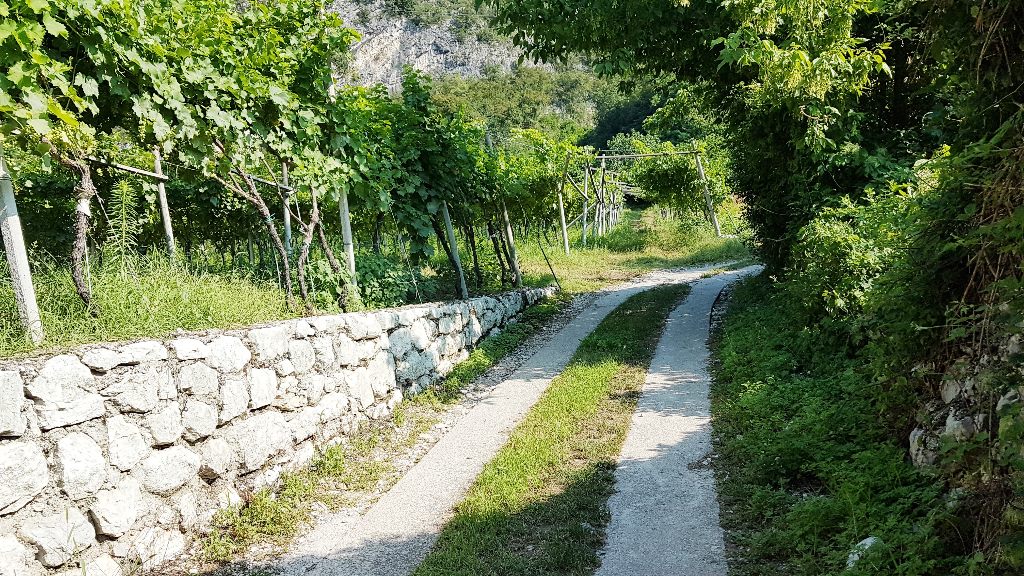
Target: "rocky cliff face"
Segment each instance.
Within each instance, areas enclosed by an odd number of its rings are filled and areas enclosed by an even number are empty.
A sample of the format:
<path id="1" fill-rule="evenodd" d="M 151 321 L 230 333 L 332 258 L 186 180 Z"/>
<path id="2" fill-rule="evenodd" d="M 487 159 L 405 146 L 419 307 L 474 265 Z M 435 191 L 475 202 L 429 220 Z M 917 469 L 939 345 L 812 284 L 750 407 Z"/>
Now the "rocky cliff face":
<path id="1" fill-rule="evenodd" d="M 454 16 L 444 18 L 438 25 L 421 25 L 404 16 L 394 16 L 380 0 L 366 1 L 339 0 L 332 8 L 342 16 L 346 24 L 358 30 L 363 37 L 353 48 L 353 59 L 348 80 L 353 83 L 367 85 L 381 83 L 393 90 L 400 85 L 403 66 L 409 65 L 430 75 L 455 74 L 473 77 L 482 75 L 485 70 L 494 66 L 508 71 L 519 58 L 520 52 L 503 39 L 483 41 L 477 31 L 460 28 Z"/>

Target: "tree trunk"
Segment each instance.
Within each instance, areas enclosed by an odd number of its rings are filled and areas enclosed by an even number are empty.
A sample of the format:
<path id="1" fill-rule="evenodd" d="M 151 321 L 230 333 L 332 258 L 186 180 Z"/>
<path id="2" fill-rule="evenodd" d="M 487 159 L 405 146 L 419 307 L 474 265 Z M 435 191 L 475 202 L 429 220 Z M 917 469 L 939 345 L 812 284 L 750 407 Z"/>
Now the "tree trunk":
<path id="1" fill-rule="evenodd" d="M 446 234 L 437 221 L 432 218 L 431 223 L 437 237 L 438 242 L 446 254 L 449 262 L 454 266 L 454 260 L 450 248 L 447 243 Z"/>
<path id="2" fill-rule="evenodd" d="M 494 226 L 491 221 L 487 221 L 487 231 L 492 243 L 493 249 L 497 258 L 500 270 L 501 282 L 502 287 L 506 286 L 508 280 L 506 272 L 506 265 L 503 257 L 498 234 Z"/>
<path id="3" fill-rule="evenodd" d="M 316 229 L 319 226 L 320 214 L 315 191 L 312 195 L 312 206 L 309 224 L 304 227 L 304 234 L 297 264 L 297 272 L 300 288 L 300 293 L 305 304 L 306 312 L 311 315 L 315 312 L 315 306 L 309 301 L 309 294 L 308 285 L 305 272 L 309 256 L 310 250 Z"/>
<path id="4" fill-rule="evenodd" d="M 87 161 L 70 157 L 58 152 L 57 148 L 47 139 L 43 137 L 42 142 L 50 146 L 51 154 L 64 166 L 79 176 L 79 183 L 76 187 L 75 234 L 71 257 L 72 265 L 72 277 L 75 285 L 76 291 L 93 316 L 97 316 L 98 312 L 93 305 L 90 291 L 86 277 L 87 238 L 91 215 L 90 202 L 97 192 L 91 176 L 91 169 Z"/>

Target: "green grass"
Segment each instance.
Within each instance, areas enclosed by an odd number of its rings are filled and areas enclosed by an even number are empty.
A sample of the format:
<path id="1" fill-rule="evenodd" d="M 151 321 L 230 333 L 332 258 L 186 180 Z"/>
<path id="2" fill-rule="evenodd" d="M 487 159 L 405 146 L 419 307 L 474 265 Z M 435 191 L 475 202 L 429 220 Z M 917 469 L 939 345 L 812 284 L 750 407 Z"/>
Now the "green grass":
<path id="1" fill-rule="evenodd" d="M 293 317 L 286 309 L 282 292 L 274 285 L 256 282 L 239 275 L 203 273 L 190 270 L 185 266 L 173 266 L 160 256 L 132 260 L 123 266 L 93 264 L 90 281 L 99 315 L 92 317 L 75 291 L 68 268 L 47 260 L 33 265 L 33 276 L 41 317 L 46 335 L 44 348 L 61 348 L 95 341 L 115 341 L 168 335 L 178 329 L 193 330 L 234 327 Z M 0 357 L 31 351 L 36 348 L 22 333 L 10 283 L 0 283 Z M 1 274 L 8 276 L 5 266 Z"/>
<path id="2" fill-rule="evenodd" d="M 973 528 L 955 521 L 956 502 L 943 498 L 941 479 L 906 462 L 905 432 L 895 434 L 884 424 L 878 399 L 886 394 L 886 386 L 873 378 L 846 340 L 834 337 L 827 327 L 794 323 L 800 303 L 784 286 L 761 276 L 737 286 L 721 329 L 714 341 L 712 407 L 719 492 L 733 576 L 824 576 L 987 574 L 966 569 L 964 544 Z M 871 535 L 880 540 L 853 569 L 846 569 L 847 556 L 856 544 Z"/>
<path id="3" fill-rule="evenodd" d="M 748 258 L 751 254 L 740 238 L 717 238 L 707 226 L 675 218 L 662 218 L 656 208 L 650 208 L 642 211 L 628 210 L 624 212 L 619 224 L 608 234 L 594 241 L 588 238 L 588 248 L 581 247 L 579 229 L 574 229 L 570 236 L 570 254 L 566 256 L 559 243 L 544 246 L 563 288 L 570 292 L 587 292 L 624 281 L 653 270 Z M 552 278 L 534 235 L 528 239 L 518 238 L 519 249 L 525 281 L 532 286 L 550 285 Z M 560 233 L 554 231 L 549 236 L 553 242 Z"/>
<path id="4" fill-rule="evenodd" d="M 616 460 L 649 365 L 668 312 L 688 291 L 688 286 L 668 286 L 637 294 L 615 310 L 585 339 L 565 370 L 553 383 L 512 434 L 508 443 L 485 467 L 429 555 L 414 574 L 418 576 L 549 574 L 587 574 L 598 565 L 597 552 L 603 542 L 603 529 L 608 519 L 604 504 L 612 492 Z"/>

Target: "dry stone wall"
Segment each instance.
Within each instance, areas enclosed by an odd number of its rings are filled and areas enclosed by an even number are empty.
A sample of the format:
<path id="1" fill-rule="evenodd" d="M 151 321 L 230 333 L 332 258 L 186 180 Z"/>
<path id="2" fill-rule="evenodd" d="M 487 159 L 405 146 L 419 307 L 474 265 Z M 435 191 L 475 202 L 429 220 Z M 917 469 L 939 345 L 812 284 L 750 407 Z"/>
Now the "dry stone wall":
<path id="1" fill-rule="evenodd" d="M 62 576 L 81 575 L 83 565 L 88 576 L 120 576 L 127 566 L 151 571 L 185 553 L 192 533 L 206 529 L 217 510 L 241 502 L 241 494 L 272 486 L 283 472 L 309 463 L 318 448 L 358 432 L 361 423 L 388 418 L 404 396 L 421 392 L 451 370 L 484 337 L 502 327 L 526 307 L 551 294 L 547 289 L 519 291 L 453 303 L 416 306 L 375 312 L 314 317 L 246 329 L 183 335 L 169 340 L 83 347 L 64 354 L 0 362 L 0 576 L 28 576 L 60 571 Z"/>

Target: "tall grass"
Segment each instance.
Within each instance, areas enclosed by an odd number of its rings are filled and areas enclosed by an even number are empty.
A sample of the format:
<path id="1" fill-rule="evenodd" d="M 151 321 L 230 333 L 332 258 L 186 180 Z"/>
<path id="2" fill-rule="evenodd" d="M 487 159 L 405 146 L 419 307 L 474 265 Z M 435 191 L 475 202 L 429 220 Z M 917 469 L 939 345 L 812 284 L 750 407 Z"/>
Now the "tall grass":
<path id="1" fill-rule="evenodd" d="M 46 338 L 43 346 L 47 348 L 64 347 L 90 342 L 166 336 L 179 329 L 190 330 L 232 327 L 292 317 L 284 304 L 283 294 L 275 285 L 254 281 L 239 274 L 204 272 L 168 262 L 165 256 L 155 254 L 148 257 L 132 257 L 90 266 L 89 279 L 98 315 L 92 316 L 77 295 L 67 266 L 48 258 L 34 263 L 32 272 Z M 29 351 L 34 348 L 21 328 L 11 286 L 5 282 L 0 285 L 0 355 L 5 356 Z M 6 264 L 0 264 L 0 273 L 7 278 Z"/>
<path id="2" fill-rule="evenodd" d="M 553 242 L 544 247 L 563 288 L 571 292 L 584 292 L 626 280 L 652 270 L 747 258 L 751 255 L 740 237 L 718 238 L 709 227 L 686 218 L 662 217 L 657 209 L 649 208 L 643 211 L 625 210 L 619 224 L 607 234 L 596 239 L 588 238 L 586 248 L 582 247 L 581 234 L 578 227 L 570 232 L 570 255 L 565 255 L 560 243 L 560 233 L 556 230 L 548 235 Z M 538 244 L 537 234 L 532 234 L 530 238 L 517 239 L 520 249 L 524 279 L 530 285 L 548 285 L 551 281 L 551 275 Z"/>

